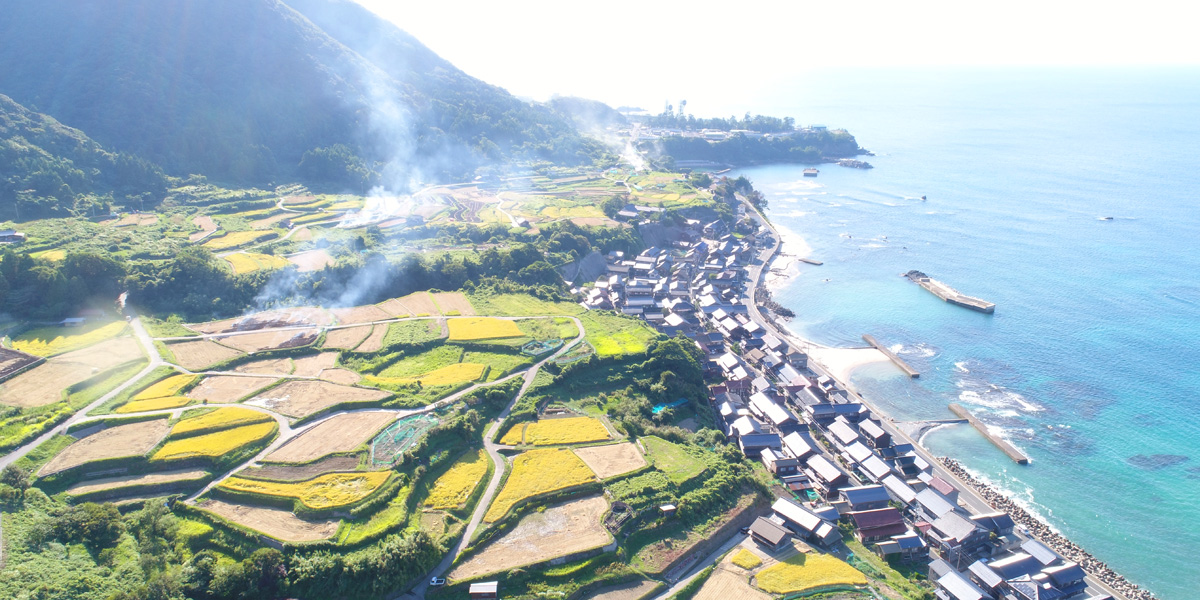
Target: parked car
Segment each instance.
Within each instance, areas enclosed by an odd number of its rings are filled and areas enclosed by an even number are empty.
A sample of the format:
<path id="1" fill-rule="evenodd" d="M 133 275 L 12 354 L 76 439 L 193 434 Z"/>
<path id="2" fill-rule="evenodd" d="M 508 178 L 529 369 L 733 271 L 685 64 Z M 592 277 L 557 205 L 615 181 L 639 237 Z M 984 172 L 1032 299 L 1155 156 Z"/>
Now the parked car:
<path id="1" fill-rule="evenodd" d="M 444 578 L 432 577 L 429 585 L 434 587 L 441 586 L 445 585 L 446 581 Z"/>

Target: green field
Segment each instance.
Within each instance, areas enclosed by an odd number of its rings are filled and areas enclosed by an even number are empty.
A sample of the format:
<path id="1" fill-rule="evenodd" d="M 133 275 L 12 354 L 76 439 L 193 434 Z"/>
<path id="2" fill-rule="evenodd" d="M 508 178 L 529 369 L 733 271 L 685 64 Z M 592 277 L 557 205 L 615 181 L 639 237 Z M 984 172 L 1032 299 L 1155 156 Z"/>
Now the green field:
<path id="1" fill-rule="evenodd" d="M 645 352 L 650 342 L 660 335 L 639 319 L 604 311 L 588 311 L 578 316 L 586 329 L 586 339 L 593 347 L 598 356 L 618 356 Z"/>
<path id="2" fill-rule="evenodd" d="M 578 329 L 570 319 L 559 317 L 551 319 L 527 319 L 516 322 L 519 329 L 527 336 L 535 340 L 565 339 L 572 339 L 578 335 Z"/>
<path id="3" fill-rule="evenodd" d="M 388 330 L 384 338 L 384 346 L 389 347 L 400 344 L 416 345 L 432 341 L 440 337 L 440 327 L 436 319 L 425 319 L 423 320 L 399 321 L 388 325 Z"/>
<path id="4" fill-rule="evenodd" d="M 463 363 L 477 363 L 491 366 L 486 381 L 493 381 L 520 368 L 528 365 L 532 362 L 532 358 L 519 354 L 515 354 L 492 352 L 468 351 L 463 354 Z"/>
<path id="5" fill-rule="evenodd" d="M 389 365 L 376 375 L 385 378 L 412 378 L 435 370 L 444 367 L 461 362 L 463 351 L 461 347 L 450 345 L 442 345 L 421 353 L 403 358 Z"/>
<path id="6" fill-rule="evenodd" d="M 706 468 L 705 461 L 691 453 L 684 447 L 653 436 L 639 438 L 647 451 L 648 456 L 656 468 L 666 474 L 669 479 L 678 485 L 703 473 Z"/>

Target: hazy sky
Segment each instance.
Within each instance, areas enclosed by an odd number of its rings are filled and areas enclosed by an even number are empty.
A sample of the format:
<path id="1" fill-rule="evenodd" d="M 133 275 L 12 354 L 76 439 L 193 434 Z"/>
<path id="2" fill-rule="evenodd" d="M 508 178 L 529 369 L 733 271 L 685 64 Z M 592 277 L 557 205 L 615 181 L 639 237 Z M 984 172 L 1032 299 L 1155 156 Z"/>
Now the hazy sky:
<path id="1" fill-rule="evenodd" d="M 1039 0 L 994 2 L 950 1 L 910 2 L 859 0 L 848 2 L 661 2 L 656 0 L 591 2 L 553 1 L 473 1 L 425 2 L 389 0 L 359 0 L 362 4 L 397 24 L 466 72 L 522 96 L 543 100 L 554 94 L 572 95 L 659 110 L 666 98 L 707 98 L 716 106 L 726 106 L 753 95 L 757 88 L 811 69 L 848 66 L 1200 64 L 1200 44 L 1194 29 L 1200 18 L 1200 4 L 1182 1 L 1146 0 L 1125 3 Z"/>

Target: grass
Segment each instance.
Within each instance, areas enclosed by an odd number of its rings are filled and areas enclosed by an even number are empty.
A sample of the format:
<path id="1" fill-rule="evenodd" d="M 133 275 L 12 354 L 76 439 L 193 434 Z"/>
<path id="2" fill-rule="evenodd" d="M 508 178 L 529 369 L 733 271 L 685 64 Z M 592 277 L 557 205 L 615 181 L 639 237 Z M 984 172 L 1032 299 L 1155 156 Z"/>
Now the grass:
<path id="1" fill-rule="evenodd" d="M 464 363 L 472 363 L 485 364 L 491 367 L 488 373 L 487 381 L 493 381 L 530 364 L 533 360 L 523 354 L 490 352 L 466 351 L 462 359 Z"/>
<path id="2" fill-rule="evenodd" d="M 104 323 L 91 323 L 75 328 L 69 328 L 54 326 L 31 329 L 12 338 L 12 348 L 36 356 L 48 357 L 86 347 L 121 334 L 129 326 L 123 320 Z"/>
<path id="3" fill-rule="evenodd" d="M 864 574 L 834 556 L 826 554 L 809 554 L 801 553 L 757 572 L 755 585 L 764 591 L 775 594 L 784 594 L 818 589 L 833 586 L 855 586 L 868 584 Z"/>
<path id="4" fill-rule="evenodd" d="M 478 313 L 497 316 L 535 316 L 558 315 L 578 315 L 586 311 L 580 306 L 569 302 L 554 302 L 546 301 L 524 294 L 469 294 L 469 300 Z"/>
<path id="5" fill-rule="evenodd" d="M 732 563 L 746 570 L 752 570 L 762 564 L 762 559 L 755 554 L 743 548 L 730 559 Z"/>
<path id="6" fill-rule="evenodd" d="M 277 234 L 271 231 L 240 231 L 236 232 L 232 232 L 216 238 L 209 238 L 202 246 L 213 251 L 218 251 L 231 249 L 269 238 L 273 237 Z"/>
<path id="7" fill-rule="evenodd" d="M 435 318 L 425 320 L 417 320 L 401 321 L 389 324 L 387 332 L 384 337 L 383 345 L 388 348 L 400 344 L 407 344 L 414 345 L 426 343 L 440 338 L 440 328 Z"/>
<path id="8" fill-rule="evenodd" d="M 541 420 L 527 425 L 524 434 L 524 443 L 534 445 L 549 445 L 583 443 L 608 440 L 611 436 L 600 420 L 592 417 L 570 417 L 568 418 Z"/>
<path id="9" fill-rule="evenodd" d="M 147 330 L 150 336 L 155 338 L 164 337 L 190 337 L 199 335 L 194 331 L 190 330 L 183 326 L 182 321 L 179 317 L 173 315 L 165 320 L 147 316 L 141 316 L 140 321 Z"/>
<path id="10" fill-rule="evenodd" d="M 586 333 L 585 339 L 592 345 L 597 355 L 603 357 L 642 353 L 646 351 L 649 343 L 659 337 L 658 333 L 651 329 L 641 320 L 626 316 L 603 311 L 590 311 L 579 316 Z"/>
<path id="11" fill-rule="evenodd" d="M 640 439 L 655 467 L 667 475 L 669 479 L 678 484 L 685 482 L 699 475 L 705 470 L 706 466 L 702 458 L 695 456 L 683 446 L 675 444 L 654 436 L 647 436 Z"/>
<path id="12" fill-rule="evenodd" d="M 461 361 L 463 350 L 457 346 L 442 345 L 421 353 L 403 358 L 389 365 L 376 374 L 383 378 L 411 379 L 449 365 L 455 364 Z"/>
<path id="13" fill-rule="evenodd" d="M 272 420 L 270 416 L 260 412 L 240 407 L 223 407 L 213 411 L 197 416 L 183 419 L 173 426 L 170 435 L 174 437 L 184 437 L 200 432 L 219 430 Z"/>
<path id="14" fill-rule="evenodd" d="M 423 386 L 455 385 L 468 382 L 477 381 L 482 378 L 487 369 L 487 365 L 472 363 L 455 363 L 415 377 L 407 378 L 381 377 L 367 375 L 366 380 L 372 383 L 390 385 L 399 385 L 418 382 Z"/>
<path id="15" fill-rule="evenodd" d="M 484 517 L 485 522 L 492 523 L 504 517 L 516 503 L 527 498 L 584 484 L 594 480 L 596 475 L 573 453 L 566 449 L 539 449 L 526 452 L 514 458 L 511 474 Z"/>
<path id="16" fill-rule="evenodd" d="M 573 321 L 566 318 L 559 317 L 548 319 L 527 319 L 515 322 L 524 335 L 537 340 L 564 339 L 572 339 L 578 335 L 578 330 Z"/>
<path id="17" fill-rule="evenodd" d="M 366 540 L 375 538 L 384 532 L 404 523 L 408 518 L 407 500 L 412 491 L 411 484 L 399 490 L 396 496 L 382 509 L 377 511 L 365 522 L 359 523 L 346 521 L 339 542 L 344 545 L 356 545 Z"/>
<path id="18" fill-rule="evenodd" d="M 853 554 L 853 562 L 856 567 L 871 577 L 877 579 L 882 579 L 888 587 L 907 598 L 917 600 L 924 600 L 931 597 L 929 589 L 913 581 L 897 570 L 876 554 L 867 549 L 864 545 L 851 535 L 843 535 L 843 541 Z"/>
<path id="19" fill-rule="evenodd" d="M 193 375 L 183 375 L 181 374 L 168 377 L 155 383 L 136 394 L 132 400 L 145 400 L 169 397 L 177 395 L 182 389 L 196 380 L 197 376 Z"/>
<path id="20" fill-rule="evenodd" d="M 489 459 L 487 454 L 483 449 L 473 453 L 467 453 L 457 461 L 449 470 L 436 480 L 423 504 L 424 507 L 432 509 L 452 509 L 460 506 L 468 500 L 475 489 L 484 481 L 488 468 Z"/>
<path id="21" fill-rule="evenodd" d="M 133 400 L 117 408 L 114 412 L 122 414 L 179 408 L 187 405 L 192 399 L 187 397 L 177 396 L 175 397 L 168 397 L 139 400 Z"/>
<path id="22" fill-rule="evenodd" d="M 213 458 L 222 456 L 249 445 L 261 442 L 275 433 L 277 425 L 272 421 L 264 423 L 249 425 L 202 435 L 170 440 L 151 456 L 151 462 L 203 457 Z"/>
<path id="23" fill-rule="evenodd" d="M 515 322 L 496 318 L 480 317 L 482 318 L 456 318 L 448 320 L 449 340 L 463 341 L 520 337 L 524 335 Z"/>
<path id="24" fill-rule="evenodd" d="M 315 510 L 332 509 L 351 505 L 367 497 L 386 481 L 391 474 L 390 470 L 360 473 L 333 473 L 322 475 L 310 480 L 292 483 L 252 480 L 232 477 L 221 483 L 220 487 L 234 491 L 271 496 L 289 497 L 298 499 L 304 505 Z"/>
<path id="25" fill-rule="evenodd" d="M 287 259 L 272 255 L 256 253 L 243 253 L 245 252 L 228 255 L 223 258 L 229 262 L 235 274 L 241 274 L 254 272 L 260 270 L 272 270 L 285 268 L 292 265 Z"/>

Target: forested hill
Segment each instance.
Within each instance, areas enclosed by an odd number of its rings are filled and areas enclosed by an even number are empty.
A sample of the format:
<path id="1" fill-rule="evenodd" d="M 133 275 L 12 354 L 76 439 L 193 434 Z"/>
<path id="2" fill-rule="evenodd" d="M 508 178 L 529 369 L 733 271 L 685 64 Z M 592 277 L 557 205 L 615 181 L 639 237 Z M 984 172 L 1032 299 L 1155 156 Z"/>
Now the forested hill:
<path id="1" fill-rule="evenodd" d="M 158 200 L 166 191 L 166 179 L 160 167 L 128 154 L 109 152 L 82 132 L 63 125 L 48 116 L 31 111 L 0 94 L 0 220 L 15 220 L 88 213 L 107 214 L 109 197 L 126 204 L 139 195 Z"/>
<path id="2" fill-rule="evenodd" d="M 304 14 L 277 0 L 16 0 L 6 3 L 0 29 L 0 93 L 81 130 L 109 148 L 133 153 L 159 164 L 172 174 L 201 173 L 229 183 L 258 184 L 299 177 L 358 187 L 377 183 L 388 164 L 413 166 L 416 158 L 428 158 L 428 164 L 415 165 L 423 176 L 462 174 L 488 158 L 522 156 L 590 160 L 600 149 L 580 137 L 570 124 L 543 107 L 531 106 L 454 68 L 408 35 L 356 5 L 336 0 L 306 0 L 294 3 Z"/>

